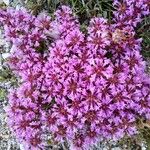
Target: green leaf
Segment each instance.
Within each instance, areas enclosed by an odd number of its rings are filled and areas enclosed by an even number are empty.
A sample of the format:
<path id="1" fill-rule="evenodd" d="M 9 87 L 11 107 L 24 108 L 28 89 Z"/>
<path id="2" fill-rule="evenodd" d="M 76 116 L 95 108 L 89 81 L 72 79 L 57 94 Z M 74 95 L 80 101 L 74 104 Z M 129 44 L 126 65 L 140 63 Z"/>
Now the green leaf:
<path id="1" fill-rule="evenodd" d="M 6 97 L 6 90 L 4 89 L 0 89 L 0 101 L 4 100 Z"/>

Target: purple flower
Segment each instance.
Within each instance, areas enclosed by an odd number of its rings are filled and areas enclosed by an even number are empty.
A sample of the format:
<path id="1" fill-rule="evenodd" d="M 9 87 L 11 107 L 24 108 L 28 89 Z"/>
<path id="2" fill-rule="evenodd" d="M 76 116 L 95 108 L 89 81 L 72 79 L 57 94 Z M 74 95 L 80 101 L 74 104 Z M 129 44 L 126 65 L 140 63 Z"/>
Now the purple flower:
<path id="1" fill-rule="evenodd" d="M 9 97 L 9 105 L 6 110 L 8 115 L 8 123 L 11 129 L 17 138 L 26 145 L 25 149 L 30 150 L 44 149 L 45 142 L 43 136 L 45 133 L 52 134 L 55 140 L 62 142 L 66 139 L 71 145 L 71 149 L 88 149 L 99 141 L 103 140 L 118 140 L 126 135 L 131 136 L 137 132 L 136 123 L 136 118 L 141 116 L 148 119 L 150 118 L 150 82 L 149 77 L 145 72 L 146 65 L 140 53 L 141 47 L 141 39 L 136 39 L 134 28 L 141 19 L 141 17 L 149 13 L 147 0 L 124 0 L 121 2 L 114 0 L 114 6 L 118 8 L 114 13 L 114 20 L 113 24 L 109 24 L 105 18 L 92 18 L 88 30 L 88 34 L 85 34 L 80 31 L 80 26 L 79 22 L 69 7 L 63 6 L 55 12 L 55 18 L 53 19 L 46 14 L 41 14 L 36 17 L 32 15 L 25 10 L 19 10 L 9 9 L 0 11 L 0 21 L 4 28 L 6 39 L 12 44 L 11 55 L 7 63 L 20 81 L 19 87 L 14 90 L 10 91 Z"/>

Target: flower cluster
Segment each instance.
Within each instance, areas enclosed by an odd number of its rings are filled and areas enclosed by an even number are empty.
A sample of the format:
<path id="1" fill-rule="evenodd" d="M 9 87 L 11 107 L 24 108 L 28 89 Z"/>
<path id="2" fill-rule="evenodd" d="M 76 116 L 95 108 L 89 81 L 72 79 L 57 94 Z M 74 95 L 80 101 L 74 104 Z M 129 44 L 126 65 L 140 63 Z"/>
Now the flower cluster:
<path id="1" fill-rule="evenodd" d="M 31 15 L 25 10 L 15 10 L 10 8 L 5 11 L 1 11 L 0 16 L 0 22 L 4 24 L 4 27 L 6 40 L 12 44 L 11 55 L 8 62 L 9 65 L 12 70 L 20 79 L 21 84 L 19 88 L 10 92 L 9 98 L 9 102 L 10 106 L 7 110 L 9 118 L 8 123 L 12 128 L 14 133 L 18 139 L 30 143 L 29 146 L 26 143 L 28 150 L 31 146 L 36 147 L 41 144 L 42 127 L 41 118 L 41 108 L 46 102 L 43 101 L 43 95 L 41 95 L 41 91 L 42 82 L 45 76 L 42 70 L 43 66 L 44 66 L 47 55 L 42 52 L 46 49 L 48 43 L 48 39 L 52 39 L 52 35 L 48 34 L 52 28 L 51 19 L 49 16 L 42 14 L 37 17 Z M 57 35 L 55 32 L 55 36 Z"/>
<path id="2" fill-rule="evenodd" d="M 0 21 L 4 26 L 6 39 L 12 44 L 12 53 L 8 63 L 11 68 L 20 79 L 21 83 L 18 88 L 10 92 L 9 99 L 9 106 L 7 110 L 8 118 L 8 123 L 18 139 L 25 143 L 27 150 L 31 149 L 33 150 L 44 149 L 45 142 L 42 135 L 46 132 L 53 135 L 55 140 L 63 142 L 66 140 L 71 144 L 71 150 L 86 149 L 101 140 L 118 140 L 126 135 L 130 136 L 138 132 L 136 126 L 136 121 L 137 117 L 142 117 L 150 120 L 150 81 L 148 76 L 145 72 L 146 65 L 140 53 L 141 45 L 141 40 L 134 37 L 135 33 L 134 28 L 140 20 L 142 16 L 148 14 L 148 4 L 146 0 L 125 0 L 121 3 L 115 0 L 114 5 L 118 7 L 118 11 L 114 13 L 114 23 L 110 25 L 105 18 L 92 18 L 86 35 L 80 31 L 80 25 L 77 19 L 73 14 L 69 7 L 63 6 L 55 12 L 55 18 L 53 21 L 48 15 L 42 14 L 36 17 L 23 10 L 16 10 L 10 9 L 0 12 Z M 127 13 L 122 13 L 123 10 Z"/>
<path id="3" fill-rule="evenodd" d="M 114 16 L 115 16 L 114 20 L 117 24 L 118 25 L 124 24 L 125 25 L 130 25 L 134 27 L 136 27 L 139 22 L 141 21 L 142 17 L 142 16 L 149 15 L 150 7 L 149 1 L 147 0 L 122 0 L 121 2 L 118 0 L 114 0 L 114 3 L 113 3 L 116 8 L 117 11 L 114 12 Z"/>

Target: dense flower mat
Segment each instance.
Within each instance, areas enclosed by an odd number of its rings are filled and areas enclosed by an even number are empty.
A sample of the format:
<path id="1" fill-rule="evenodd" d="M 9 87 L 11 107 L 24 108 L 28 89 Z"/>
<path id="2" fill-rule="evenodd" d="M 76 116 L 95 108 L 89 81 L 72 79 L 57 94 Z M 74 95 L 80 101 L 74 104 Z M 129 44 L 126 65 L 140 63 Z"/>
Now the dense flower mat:
<path id="1" fill-rule="evenodd" d="M 24 143 L 26 149 L 37 150 L 44 149 L 45 142 L 43 139 L 43 134 L 52 134 L 55 140 L 63 142 L 67 140 L 71 146 L 71 150 L 86 149 L 102 140 L 118 140 L 126 135 L 132 136 L 138 132 L 136 126 L 136 119 L 139 117 L 150 119 L 150 79 L 145 72 L 146 66 L 140 53 L 141 47 L 141 39 L 135 38 L 135 29 L 137 25 L 141 20 L 144 15 L 149 15 L 149 4 L 148 0 L 124 0 L 121 2 L 114 0 L 114 7 L 118 10 L 114 12 L 114 18 L 111 24 L 105 19 L 95 17 L 90 20 L 87 32 L 83 33 L 80 29 L 80 24 L 76 16 L 74 16 L 71 9 L 67 6 L 63 6 L 55 12 L 55 18 L 53 19 L 46 14 L 41 14 L 37 16 L 32 15 L 24 9 L 16 10 L 10 8 L 0 11 L 0 22 L 4 27 L 6 40 L 10 42 L 12 46 L 11 53 L 8 63 L 15 75 L 19 78 L 21 83 L 17 89 L 12 89 L 9 95 L 9 106 L 7 109 L 8 119 L 8 123 L 14 133 L 19 140 Z"/>

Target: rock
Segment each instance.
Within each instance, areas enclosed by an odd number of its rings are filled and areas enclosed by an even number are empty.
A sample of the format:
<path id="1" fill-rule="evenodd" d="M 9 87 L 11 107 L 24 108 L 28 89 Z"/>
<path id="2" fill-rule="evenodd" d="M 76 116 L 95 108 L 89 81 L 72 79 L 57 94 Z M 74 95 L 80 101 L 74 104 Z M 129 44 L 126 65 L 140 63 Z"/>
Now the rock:
<path id="1" fill-rule="evenodd" d="M 6 120 L 7 122 L 7 117 L 5 112 L 4 109 L 4 107 L 8 104 L 4 102 L 6 101 L 0 101 L 0 150 L 20 150 L 19 145 L 11 133 L 8 126 L 7 125 Z"/>
<path id="2" fill-rule="evenodd" d="M 11 1 L 12 0 L 0 0 L 2 1 L 7 5 L 9 5 Z"/>
<path id="3" fill-rule="evenodd" d="M 3 2 L 3 0 L 0 0 L 0 4 L 4 3 Z"/>

